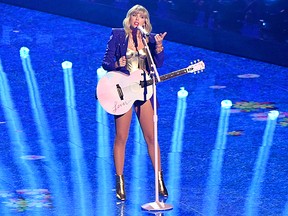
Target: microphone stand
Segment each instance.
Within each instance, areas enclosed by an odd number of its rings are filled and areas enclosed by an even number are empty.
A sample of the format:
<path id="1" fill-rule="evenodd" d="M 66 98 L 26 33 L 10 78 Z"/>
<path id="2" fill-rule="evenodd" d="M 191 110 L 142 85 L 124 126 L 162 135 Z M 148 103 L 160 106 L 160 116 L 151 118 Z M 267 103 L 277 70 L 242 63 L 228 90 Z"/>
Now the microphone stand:
<path id="1" fill-rule="evenodd" d="M 144 34 L 140 31 L 141 33 L 143 42 L 148 55 L 149 61 L 147 62 L 151 63 L 151 68 L 150 75 L 152 80 L 153 92 L 153 107 L 154 111 L 153 115 L 154 129 L 154 145 L 155 161 L 155 165 L 154 169 L 155 173 L 155 201 L 150 203 L 147 203 L 141 206 L 143 210 L 152 211 L 163 211 L 170 210 L 174 207 L 172 205 L 164 203 L 165 202 L 159 201 L 159 182 L 158 178 L 159 174 L 158 170 L 159 166 L 158 155 L 158 125 L 157 106 L 156 83 L 156 79 L 157 77 L 157 82 L 161 82 L 156 66 L 152 57 L 151 52 L 147 43 L 146 38 L 146 34 Z"/>

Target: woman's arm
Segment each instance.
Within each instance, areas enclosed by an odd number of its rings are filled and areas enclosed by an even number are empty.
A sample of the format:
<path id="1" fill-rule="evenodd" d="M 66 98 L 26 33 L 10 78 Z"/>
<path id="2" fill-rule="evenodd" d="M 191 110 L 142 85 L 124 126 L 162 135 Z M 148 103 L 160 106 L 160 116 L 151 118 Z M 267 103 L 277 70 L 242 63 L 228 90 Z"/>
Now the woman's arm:
<path id="1" fill-rule="evenodd" d="M 120 61 L 121 57 L 125 57 L 128 43 L 125 38 L 125 32 L 123 28 L 113 28 L 112 31 L 110 38 L 107 44 L 106 52 L 105 52 L 102 64 L 102 66 L 105 70 L 110 71 L 120 71 L 124 73 L 129 74 L 129 73 L 122 61 L 122 66 Z"/>
<path id="2" fill-rule="evenodd" d="M 164 61 L 164 50 L 162 42 L 163 44 L 163 39 L 166 34 L 165 32 L 162 40 L 159 40 L 159 38 L 156 42 L 156 37 L 159 37 L 159 35 L 151 34 L 150 38 L 149 39 L 150 43 L 149 47 L 155 63 L 156 67 L 161 67 L 163 65 Z"/>
<path id="3" fill-rule="evenodd" d="M 104 56 L 102 63 L 102 65 L 103 69 L 108 71 L 112 71 L 116 70 L 115 62 L 116 62 L 115 54 L 116 52 L 116 38 L 114 34 L 114 31 L 112 30 L 110 38 L 107 44 L 106 50 Z"/>

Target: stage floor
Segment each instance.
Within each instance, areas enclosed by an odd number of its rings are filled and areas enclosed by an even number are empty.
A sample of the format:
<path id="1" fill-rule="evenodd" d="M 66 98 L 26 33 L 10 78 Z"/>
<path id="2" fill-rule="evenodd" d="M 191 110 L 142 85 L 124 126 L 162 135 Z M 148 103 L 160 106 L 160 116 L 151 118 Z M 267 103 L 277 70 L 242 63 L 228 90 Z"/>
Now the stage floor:
<path id="1" fill-rule="evenodd" d="M 115 196 L 115 174 L 112 151 L 113 147 L 114 127 L 113 116 L 106 113 L 95 99 L 95 88 L 98 81 L 97 77 L 111 29 L 107 27 L 26 9 L 0 4 L 1 17 L 0 82 L 0 209 L 1 215 L 58 216 L 86 216 L 101 215 L 114 216 L 157 215 L 214 215 L 225 216 L 288 215 L 288 165 L 287 161 L 288 113 L 288 68 L 216 52 L 165 40 L 165 64 L 158 72 L 163 75 L 189 66 L 192 61 L 199 60 L 205 62 L 205 70 L 195 74 L 188 74 L 157 84 L 157 95 L 160 105 L 158 109 L 158 139 L 161 147 L 163 171 L 169 193 L 169 199 L 159 200 L 173 206 L 172 210 L 163 212 L 159 211 L 148 212 L 141 209 L 142 205 L 155 201 L 154 174 L 137 120 L 133 117 L 129 139 L 127 145 L 125 171 L 127 201 L 119 202 Z M 181 88 L 187 91 L 188 96 L 183 98 L 176 97 Z M 232 106 L 220 106 L 223 100 L 227 100 L 232 102 Z M 64 61 L 72 63 L 72 69 L 62 67 Z"/>

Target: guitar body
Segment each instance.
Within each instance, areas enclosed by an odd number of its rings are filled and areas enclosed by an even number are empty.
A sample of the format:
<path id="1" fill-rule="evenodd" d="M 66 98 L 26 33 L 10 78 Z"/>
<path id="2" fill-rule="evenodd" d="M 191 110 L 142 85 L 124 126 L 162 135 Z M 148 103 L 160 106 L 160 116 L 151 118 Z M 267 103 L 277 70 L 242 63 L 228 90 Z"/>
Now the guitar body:
<path id="1" fill-rule="evenodd" d="M 115 115 L 120 115 L 126 113 L 133 105 L 136 100 L 145 101 L 151 98 L 153 93 L 153 87 L 150 85 L 146 86 L 140 85 L 151 79 L 143 70 L 136 70 L 131 75 L 127 75 L 121 72 L 112 71 L 108 73 L 100 79 L 97 85 L 97 97 L 102 107 L 109 113 Z"/>
<path id="2" fill-rule="evenodd" d="M 127 112 L 132 107 L 134 102 L 138 100 L 143 101 L 149 100 L 152 96 L 153 92 L 153 83 L 150 77 L 147 73 L 142 70 L 135 70 L 131 75 L 127 75 L 123 73 L 117 71 L 113 71 L 109 72 L 100 79 L 97 85 L 96 92 L 98 100 L 102 107 L 109 113 L 115 115 L 121 115 Z M 185 74 L 190 73 L 197 74 L 205 69 L 205 65 L 203 61 L 199 61 L 187 67 L 164 75 L 160 76 L 160 82 Z"/>

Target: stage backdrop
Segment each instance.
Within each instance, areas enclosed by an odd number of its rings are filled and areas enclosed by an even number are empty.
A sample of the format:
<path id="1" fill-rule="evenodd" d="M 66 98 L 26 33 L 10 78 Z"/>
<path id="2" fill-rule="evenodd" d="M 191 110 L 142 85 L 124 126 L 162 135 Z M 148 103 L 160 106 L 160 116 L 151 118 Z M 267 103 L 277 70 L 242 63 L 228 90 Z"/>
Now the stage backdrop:
<path id="1" fill-rule="evenodd" d="M 288 1 L 284 0 L 223 0 L 219 1 L 213 0 L 140 0 L 137 1 L 133 0 L 0 0 L 0 2 L 64 16 L 94 23 L 111 27 L 120 27 L 128 9 L 133 5 L 138 3 L 146 7 L 150 11 L 153 27 L 153 32 L 168 32 L 167 40 L 183 43 L 199 47 L 263 61 L 288 67 Z"/>

